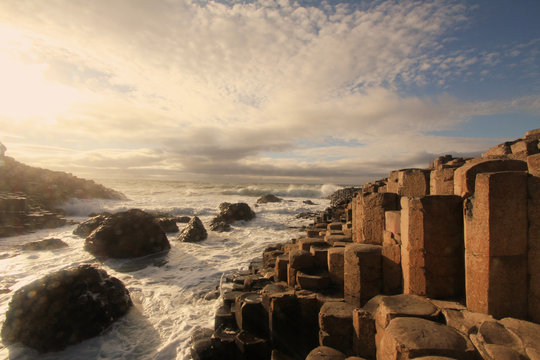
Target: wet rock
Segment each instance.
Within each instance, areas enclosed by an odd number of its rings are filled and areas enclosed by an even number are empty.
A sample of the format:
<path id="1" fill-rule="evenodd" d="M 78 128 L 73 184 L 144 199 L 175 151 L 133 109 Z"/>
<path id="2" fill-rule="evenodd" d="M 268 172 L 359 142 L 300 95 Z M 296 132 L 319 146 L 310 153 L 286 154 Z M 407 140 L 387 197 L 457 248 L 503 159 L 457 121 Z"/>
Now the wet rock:
<path id="1" fill-rule="evenodd" d="M 155 219 L 156 220 L 161 228 L 162 228 L 164 232 L 169 233 L 176 232 L 180 231 L 176 223 L 176 218 L 160 217 Z"/>
<path id="2" fill-rule="evenodd" d="M 201 220 L 196 216 L 194 216 L 180 234 L 177 240 L 184 242 L 198 242 L 202 241 L 206 239 L 208 235 L 206 230 Z"/>
<path id="3" fill-rule="evenodd" d="M 316 218 L 319 214 L 320 213 L 314 212 L 300 212 L 302 213 L 298 213 L 296 216 L 297 219 L 312 219 Z"/>
<path id="4" fill-rule="evenodd" d="M 306 358 L 306 360 L 346 360 L 346 355 L 339 351 L 330 347 L 326 346 L 319 346 L 311 351 Z"/>
<path id="5" fill-rule="evenodd" d="M 363 189 L 354 187 L 349 187 L 347 188 L 339 189 L 329 196 L 330 202 L 331 207 L 335 207 L 341 205 L 349 203 L 356 194 L 357 193 Z"/>
<path id="6" fill-rule="evenodd" d="M 454 329 L 444 325 L 431 321 L 419 318 L 410 317 L 394 318 L 386 329 L 380 345 L 377 347 L 377 359 L 406 359 L 415 358 L 420 356 L 433 355 L 445 356 L 453 358 L 464 359 L 475 359 L 475 351 L 474 347 L 468 338 L 458 332 Z"/>
<path id="7" fill-rule="evenodd" d="M 282 201 L 282 199 L 272 194 L 267 194 L 261 197 L 257 200 L 257 204 L 273 203 L 277 203 Z"/>
<path id="8" fill-rule="evenodd" d="M 1 331 L 2 339 L 5 344 L 20 342 L 41 352 L 58 351 L 68 346 L 98 335 L 108 328 L 112 323 L 124 315 L 132 305 L 129 293 L 120 280 L 110 276 L 103 270 L 97 269 L 89 265 L 82 265 L 77 267 L 56 272 L 34 282 L 16 291 L 11 300 L 6 316 L 6 320 Z"/>
<path id="9" fill-rule="evenodd" d="M 49 238 L 51 239 L 46 239 L 38 241 L 26 243 L 21 246 L 21 250 L 30 251 L 48 250 L 52 250 L 60 248 L 67 247 L 68 245 L 60 239 L 56 238 Z"/>
<path id="10" fill-rule="evenodd" d="M 317 205 L 317 204 L 310 200 L 305 200 L 304 199 L 303 204 L 310 205 Z"/>
<path id="11" fill-rule="evenodd" d="M 219 205 L 220 214 L 213 219 L 210 224 L 210 229 L 213 231 L 218 231 L 218 232 L 230 230 L 230 226 L 233 222 L 242 220 L 247 221 L 251 220 L 255 217 L 255 213 L 251 209 L 246 203 L 239 203 L 233 204 L 227 203 L 223 203 Z"/>
<path id="12" fill-rule="evenodd" d="M 86 238 L 85 245 L 85 249 L 91 253 L 99 257 L 123 258 L 138 257 L 160 252 L 170 249 L 170 245 L 165 234 L 152 215 L 138 209 L 133 209 L 128 211 L 116 213 L 106 218 L 101 225 L 97 228 Z"/>
<path id="13" fill-rule="evenodd" d="M 190 346 L 191 354 L 194 360 L 206 360 L 217 359 L 214 349 L 212 345 L 212 338 L 213 332 L 211 329 L 203 328 L 193 331 L 191 338 L 191 344 Z"/>
<path id="14" fill-rule="evenodd" d="M 99 214 L 94 216 L 88 220 L 78 225 L 72 233 L 81 237 L 87 237 L 105 221 L 108 217 L 113 215 L 109 213 Z"/>

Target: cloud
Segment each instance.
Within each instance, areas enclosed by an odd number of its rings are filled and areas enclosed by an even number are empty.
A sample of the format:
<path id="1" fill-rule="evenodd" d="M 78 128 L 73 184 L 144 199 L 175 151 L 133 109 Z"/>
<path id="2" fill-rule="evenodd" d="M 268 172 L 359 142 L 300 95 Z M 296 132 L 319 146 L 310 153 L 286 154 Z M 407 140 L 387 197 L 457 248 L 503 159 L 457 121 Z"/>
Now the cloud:
<path id="1" fill-rule="evenodd" d="M 443 92 L 424 97 L 404 92 L 405 88 L 446 81 L 464 75 L 480 64 L 496 65 L 501 54 L 496 51 L 479 56 L 472 49 L 445 51 L 444 45 L 449 33 L 469 22 L 467 6 L 453 1 L 384 1 L 366 5 L 324 2 L 318 6 L 282 0 L 216 2 L 183 0 L 162 2 L 131 0 L 85 2 L 56 0 L 52 1 L 5 1 L 0 4 L 0 34 L 12 40 L 0 52 L 21 66 L 40 66 L 37 76 L 51 84 L 75 91 L 78 96 L 60 101 L 52 118 L 34 113 L 17 118 L 0 110 L 0 125 L 3 132 L 22 137 L 7 145 L 12 153 L 30 162 L 48 164 L 55 169 L 75 169 L 82 174 L 115 177 L 136 173 L 142 176 L 209 177 L 255 177 L 269 179 L 334 179 L 353 181 L 384 175 L 389 166 L 420 166 L 429 156 L 452 151 L 480 152 L 488 143 L 484 140 L 433 137 L 424 134 L 454 128 L 476 115 L 519 108 L 538 114 L 538 96 L 532 95 L 501 102 L 467 103 Z M 328 137 L 356 146 L 327 145 Z M 37 158 L 28 147 L 29 142 L 44 150 Z M 513 50 L 525 51 L 535 44 L 526 44 Z M 66 151 L 51 150 L 52 145 Z"/>

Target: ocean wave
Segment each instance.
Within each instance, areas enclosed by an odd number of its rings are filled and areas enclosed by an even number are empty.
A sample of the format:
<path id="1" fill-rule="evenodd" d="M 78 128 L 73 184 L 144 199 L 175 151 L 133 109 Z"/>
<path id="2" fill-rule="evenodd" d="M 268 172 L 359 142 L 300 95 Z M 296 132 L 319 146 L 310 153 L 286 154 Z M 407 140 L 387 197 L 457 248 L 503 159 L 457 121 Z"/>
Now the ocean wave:
<path id="1" fill-rule="evenodd" d="M 270 185 L 252 185 L 231 189 L 223 190 L 220 194 L 227 195 L 231 195 L 255 197 L 259 197 L 268 194 L 272 194 L 277 196 L 286 197 L 311 198 L 325 198 L 343 186 L 333 185 L 335 184 L 313 185 L 298 185 L 293 184 L 282 186 L 278 185 L 274 186 Z"/>

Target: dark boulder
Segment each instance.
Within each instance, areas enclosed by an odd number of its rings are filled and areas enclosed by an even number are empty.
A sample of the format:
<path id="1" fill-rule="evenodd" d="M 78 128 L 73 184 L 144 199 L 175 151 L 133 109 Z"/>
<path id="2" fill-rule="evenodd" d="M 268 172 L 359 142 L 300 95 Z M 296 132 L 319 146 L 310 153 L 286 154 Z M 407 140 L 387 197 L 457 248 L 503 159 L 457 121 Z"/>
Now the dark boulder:
<path id="1" fill-rule="evenodd" d="M 81 237 L 87 237 L 104 222 L 107 218 L 112 215 L 109 213 L 102 213 L 104 214 L 95 215 L 88 220 L 78 225 L 72 233 Z"/>
<path id="2" fill-rule="evenodd" d="M 182 231 L 178 238 L 179 241 L 186 242 L 199 242 L 206 239 L 208 235 L 206 230 L 201 220 L 196 216 L 194 216 L 187 225 Z"/>
<path id="3" fill-rule="evenodd" d="M 310 205 L 317 205 L 317 204 L 310 200 L 305 200 L 304 199 L 303 204 Z"/>
<path id="4" fill-rule="evenodd" d="M 180 230 L 179 229 L 176 223 L 176 219 L 171 217 L 157 217 L 156 220 L 161 228 L 162 228 L 164 232 L 169 233 L 173 232 L 177 232 Z"/>
<path id="5" fill-rule="evenodd" d="M 227 226 L 236 221 L 242 220 L 247 221 L 251 220 L 255 217 L 255 213 L 251 209 L 248 204 L 244 203 L 236 203 L 234 204 L 226 203 L 219 204 L 220 214 L 212 220 L 210 225 L 210 229 L 214 231 L 226 231 L 231 228 Z"/>
<path id="6" fill-rule="evenodd" d="M 68 346 L 98 335 L 108 328 L 112 323 L 127 313 L 132 304 L 128 291 L 120 280 L 110 276 L 103 270 L 95 268 L 89 265 L 82 265 L 77 267 L 56 272 L 33 282 L 16 291 L 11 300 L 1 332 L 2 339 L 5 344 L 20 342 L 41 352 L 58 351 Z"/>
<path id="7" fill-rule="evenodd" d="M 282 199 L 272 194 L 267 194 L 261 197 L 257 200 L 257 204 L 274 203 L 281 202 L 282 200 Z"/>
<path id="8" fill-rule="evenodd" d="M 28 243 L 21 245 L 21 250 L 30 251 L 48 250 L 52 250 L 60 248 L 67 247 L 68 245 L 60 239 L 56 238 L 49 238 L 51 239 L 46 239 L 38 241 Z"/>
<path id="9" fill-rule="evenodd" d="M 231 228 L 230 224 L 224 221 L 214 219 L 210 224 L 210 228 L 212 231 L 219 232 L 227 232 L 231 230 Z"/>
<path id="10" fill-rule="evenodd" d="M 78 225 L 76 229 L 73 232 L 73 234 L 83 237 L 87 237 L 99 226 L 108 218 L 113 214 L 108 212 L 104 212 L 99 214 L 92 214 L 90 219 Z M 176 223 L 179 222 L 189 222 L 189 217 L 176 217 L 166 213 L 157 212 L 155 213 L 150 213 L 156 220 L 159 225 L 165 233 L 174 232 L 178 232 L 179 229 Z"/>
<path id="11" fill-rule="evenodd" d="M 165 233 L 155 220 L 155 217 L 139 209 L 132 209 L 128 211 L 116 213 L 108 217 L 86 238 L 85 249 L 91 253 L 100 257 L 123 258 L 138 257 L 160 252 L 170 249 L 170 245 Z"/>

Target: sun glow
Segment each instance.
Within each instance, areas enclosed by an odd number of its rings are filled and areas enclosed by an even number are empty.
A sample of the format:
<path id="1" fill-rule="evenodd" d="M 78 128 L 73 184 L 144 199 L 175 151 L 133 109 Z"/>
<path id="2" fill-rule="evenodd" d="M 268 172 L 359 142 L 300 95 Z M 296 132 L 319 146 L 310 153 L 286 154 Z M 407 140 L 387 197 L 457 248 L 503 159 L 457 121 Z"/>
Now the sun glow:
<path id="1" fill-rule="evenodd" d="M 82 93 L 77 89 L 54 82 L 45 77 L 48 65 L 39 59 L 34 59 L 30 62 L 19 60 L 20 56 L 23 55 L 33 58 L 28 42 L 21 34 L 0 27 L 0 66 L 0 116 L 6 116 L 18 120 L 29 117 L 46 119 L 53 122 L 56 116 L 69 109 L 73 104 L 82 100 Z"/>

